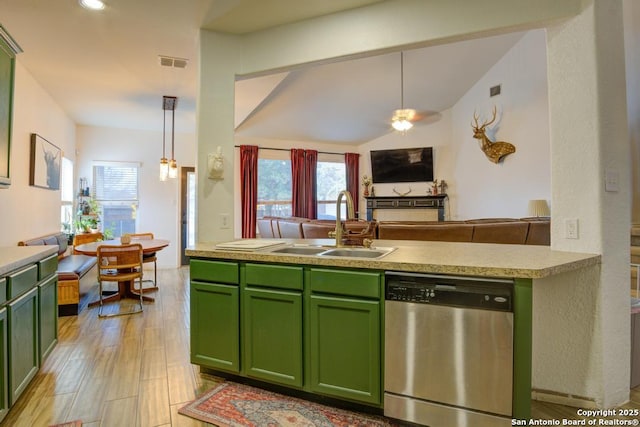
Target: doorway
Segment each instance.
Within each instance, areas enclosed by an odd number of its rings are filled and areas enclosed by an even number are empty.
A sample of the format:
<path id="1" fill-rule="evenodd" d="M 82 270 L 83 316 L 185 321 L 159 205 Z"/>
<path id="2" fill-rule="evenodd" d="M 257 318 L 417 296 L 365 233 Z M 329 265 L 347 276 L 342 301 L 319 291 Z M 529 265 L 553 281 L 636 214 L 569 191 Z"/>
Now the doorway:
<path id="1" fill-rule="evenodd" d="M 181 265 L 189 265 L 189 259 L 185 254 L 185 249 L 189 246 L 195 245 L 195 235 L 196 189 L 196 176 L 194 167 L 181 167 L 180 204 L 181 226 L 180 234 L 181 250 Z"/>

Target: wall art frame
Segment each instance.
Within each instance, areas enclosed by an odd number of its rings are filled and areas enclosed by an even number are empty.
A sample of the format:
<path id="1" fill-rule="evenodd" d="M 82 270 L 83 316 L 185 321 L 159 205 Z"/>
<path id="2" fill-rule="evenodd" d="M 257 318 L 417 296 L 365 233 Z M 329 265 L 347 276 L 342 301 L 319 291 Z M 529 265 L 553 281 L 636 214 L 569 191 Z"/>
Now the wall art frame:
<path id="1" fill-rule="evenodd" d="M 36 133 L 31 133 L 31 140 L 30 171 L 30 180 L 29 185 L 52 190 L 59 190 L 60 188 L 62 153 L 61 149 Z"/>

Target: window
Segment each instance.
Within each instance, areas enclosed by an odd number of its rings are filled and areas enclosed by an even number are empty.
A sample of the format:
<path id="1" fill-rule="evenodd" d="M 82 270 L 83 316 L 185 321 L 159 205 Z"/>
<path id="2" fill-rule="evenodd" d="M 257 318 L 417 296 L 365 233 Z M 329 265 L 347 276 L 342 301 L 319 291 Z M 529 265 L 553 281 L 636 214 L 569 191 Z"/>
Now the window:
<path id="1" fill-rule="evenodd" d="M 258 158 L 258 186 L 257 217 L 272 216 L 291 216 L 292 210 L 292 188 L 291 165 L 290 159 Z M 278 152 L 282 154 L 285 152 Z"/>
<path id="2" fill-rule="evenodd" d="M 73 162 L 69 159 L 63 157 L 61 167 L 61 183 L 60 187 L 61 191 L 61 228 L 64 233 L 71 234 L 73 227 L 73 205 L 74 197 L 73 184 L 74 180 L 73 175 Z"/>
<path id="3" fill-rule="evenodd" d="M 139 164 L 122 162 L 95 162 L 93 167 L 94 181 L 94 197 L 101 207 L 101 220 L 103 232 L 111 231 L 114 238 L 126 233 L 136 233 L 136 213 L 138 206 Z"/>
<path id="4" fill-rule="evenodd" d="M 318 209 L 317 211 L 318 219 L 336 219 L 336 202 L 338 194 L 342 191 L 346 189 L 346 173 L 344 160 L 331 162 L 319 160 L 317 164 L 317 171 L 316 175 L 317 183 L 317 197 Z M 346 219 L 346 205 L 341 206 L 341 215 L 342 219 Z"/>
<path id="5" fill-rule="evenodd" d="M 257 217 L 272 216 L 280 216 L 284 217 L 291 216 L 292 210 L 292 188 L 291 165 L 288 151 L 261 150 L 258 162 L 258 196 Z M 320 154 L 317 166 L 317 185 L 318 219 L 335 219 L 336 211 L 336 202 L 339 192 L 346 189 L 346 171 L 343 156 Z M 344 204 L 341 209 L 342 219 L 346 218 L 346 208 Z"/>

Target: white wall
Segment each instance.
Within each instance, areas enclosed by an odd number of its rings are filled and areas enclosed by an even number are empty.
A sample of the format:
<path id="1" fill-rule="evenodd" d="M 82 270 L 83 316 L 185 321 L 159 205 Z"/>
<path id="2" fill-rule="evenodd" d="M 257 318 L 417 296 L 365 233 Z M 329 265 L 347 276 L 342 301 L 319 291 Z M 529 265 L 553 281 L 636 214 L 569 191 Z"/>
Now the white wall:
<path id="1" fill-rule="evenodd" d="M 65 113 L 34 79 L 30 73 L 21 65 L 18 54 L 16 68 L 13 122 L 10 161 L 11 186 L 7 189 L 0 189 L 0 246 L 15 246 L 20 241 L 60 231 L 60 215 L 61 197 L 60 192 L 29 186 L 30 138 L 31 133 L 37 133 L 61 149 L 67 158 L 75 161 L 75 125 Z"/>
<path id="2" fill-rule="evenodd" d="M 546 41 L 543 29 L 529 32 L 466 93 L 452 109 L 452 138 L 451 155 L 453 159 L 453 169 L 448 171 L 451 214 L 451 219 L 463 219 L 489 217 L 523 217 L 528 215 L 527 208 L 529 199 L 551 199 L 550 143 L 548 109 L 546 57 Z M 489 161 L 481 150 L 478 140 L 474 139 L 471 125 L 475 111 L 480 117 L 479 122 L 490 119 L 493 106 L 497 107 L 497 117 L 495 122 L 487 127 L 487 135 L 494 141 L 504 141 L 512 143 L 516 148 L 516 152 L 508 155 L 499 165 Z M 501 84 L 501 95 L 489 97 L 489 87 Z"/>
<path id="3" fill-rule="evenodd" d="M 180 178 L 163 182 L 159 181 L 159 162 L 162 151 L 162 131 L 144 131 L 82 126 L 78 126 L 77 135 L 78 142 L 77 147 L 78 158 L 77 177 L 87 177 L 90 187 L 93 183 L 92 161 L 110 161 L 139 162 L 141 166 L 140 170 L 139 205 L 137 223 L 137 232 L 153 232 L 156 237 L 171 240 L 170 246 L 158 253 L 158 268 L 173 268 L 179 266 L 180 234 Z M 175 156 L 179 167 L 195 165 L 195 134 L 175 133 Z M 170 156 L 170 144 L 166 155 Z"/>

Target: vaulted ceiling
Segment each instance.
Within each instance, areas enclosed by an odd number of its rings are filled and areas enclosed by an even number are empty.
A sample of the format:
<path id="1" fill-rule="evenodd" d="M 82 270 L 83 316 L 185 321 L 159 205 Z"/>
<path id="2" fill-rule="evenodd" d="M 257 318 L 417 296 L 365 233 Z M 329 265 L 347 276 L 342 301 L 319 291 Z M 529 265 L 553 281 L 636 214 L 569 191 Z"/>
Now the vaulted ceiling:
<path id="1" fill-rule="evenodd" d="M 76 123 L 82 125 L 151 130 L 160 130 L 162 121 L 162 95 L 173 95 L 179 98 L 176 114 L 176 131 L 195 132 L 196 120 L 198 37 L 200 28 L 236 34 L 250 32 L 350 9 L 367 6 L 384 0 L 329 0 L 301 2 L 297 0 L 164 0 L 104 0 L 107 8 L 100 12 L 83 9 L 76 0 L 1 0 L 0 5 L 0 22 L 24 50 L 19 56 L 19 61 Z M 238 135 L 267 138 L 352 143 L 366 141 L 388 132 L 391 114 L 400 104 L 400 58 L 398 52 L 385 55 L 300 69 L 287 73 L 239 82 L 237 87 L 236 118 Z M 438 112 L 450 107 L 476 81 L 520 38 L 522 34 L 510 34 L 405 52 L 404 92 L 406 105 L 425 113 L 423 125 L 436 118 Z M 159 66 L 159 55 L 188 59 L 188 66 L 183 69 Z"/>

